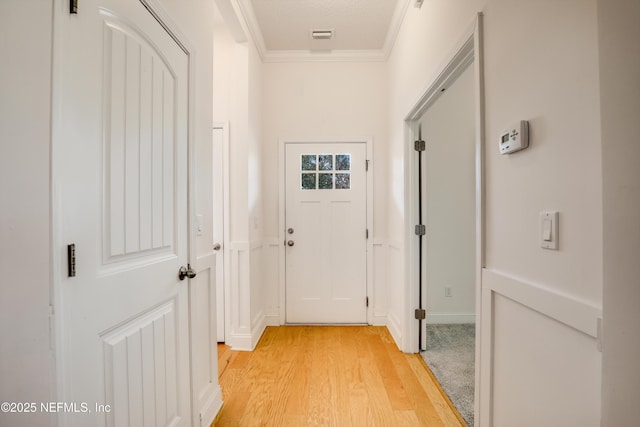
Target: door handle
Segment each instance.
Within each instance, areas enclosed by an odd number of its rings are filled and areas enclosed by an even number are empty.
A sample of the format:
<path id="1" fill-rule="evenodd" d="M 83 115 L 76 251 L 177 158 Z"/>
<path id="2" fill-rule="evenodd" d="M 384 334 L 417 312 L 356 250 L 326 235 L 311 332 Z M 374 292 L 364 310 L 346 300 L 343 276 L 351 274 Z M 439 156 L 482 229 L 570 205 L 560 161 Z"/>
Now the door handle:
<path id="1" fill-rule="evenodd" d="M 192 278 L 196 277 L 196 273 L 191 267 L 189 263 L 187 267 L 181 266 L 179 270 L 179 278 L 182 282 L 185 278 L 193 279 Z"/>
<path id="2" fill-rule="evenodd" d="M 295 244 L 293 240 L 288 240 L 287 243 L 288 246 L 291 247 L 295 245 L 293 244 Z"/>
<path id="3" fill-rule="evenodd" d="M 215 251 L 219 251 L 221 248 L 221 244 L 219 243 L 215 243 L 213 246 L 213 250 Z"/>

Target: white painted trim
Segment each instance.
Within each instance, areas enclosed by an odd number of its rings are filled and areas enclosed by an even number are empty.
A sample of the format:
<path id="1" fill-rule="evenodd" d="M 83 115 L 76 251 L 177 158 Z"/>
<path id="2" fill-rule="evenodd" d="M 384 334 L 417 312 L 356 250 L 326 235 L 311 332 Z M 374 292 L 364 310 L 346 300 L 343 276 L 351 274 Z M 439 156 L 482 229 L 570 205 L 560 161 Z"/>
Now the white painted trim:
<path id="1" fill-rule="evenodd" d="M 222 129 L 223 133 L 223 148 L 222 146 L 223 157 L 223 241 L 221 242 L 223 254 L 224 301 L 225 313 L 225 323 L 224 327 L 225 337 L 230 333 L 230 289 L 231 285 L 230 278 L 231 247 L 229 226 L 230 222 L 230 165 L 229 154 L 230 134 L 228 121 L 217 121 L 213 123 L 212 129 Z"/>
<path id="2" fill-rule="evenodd" d="M 602 307 L 566 294 L 562 294 L 550 289 L 526 281 L 495 270 L 483 268 L 482 275 L 481 301 L 484 315 L 479 319 L 481 331 L 482 342 L 475 346 L 481 352 L 480 367 L 482 372 L 479 395 L 482 400 L 479 404 L 481 412 L 481 420 L 476 414 L 476 425 L 489 426 L 493 423 L 492 403 L 493 399 L 493 338 L 494 322 L 493 317 L 495 297 L 497 295 L 507 298 L 567 326 L 596 339 L 597 346 L 599 321 L 602 317 Z M 476 362 L 476 370 L 479 368 Z"/>
<path id="3" fill-rule="evenodd" d="M 264 63 L 285 62 L 383 62 L 387 60 L 387 54 L 382 50 L 375 50 L 345 50 L 323 51 L 297 51 L 293 50 L 285 51 L 271 51 L 263 52 L 261 56 Z"/>
<path id="4" fill-rule="evenodd" d="M 200 414 L 200 422 L 198 425 L 201 427 L 209 427 L 222 407 L 223 403 L 222 396 L 222 392 L 220 386 L 216 383 L 216 389 L 214 394 L 210 400 L 206 404 L 202 410 Z"/>
<path id="5" fill-rule="evenodd" d="M 477 84 L 475 90 L 476 133 L 480 138 L 476 141 L 477 153 L 475 166 L 476 168 L 476 272 L 481 272 L 486 265 L 486 211 L 485 196 L 486 192 L 485 183 L 485 139 L 484 76 L 484 46 L 483 15 L 480 11 L 477 15 L 474 31 L 474 71 Z M 486 378 L 481 364 L 482 360 L 481 347 L 484 337 L 482 329 L 476 326 L 482 321 L 482 274 L 476 274 L 476 294 L 475 363 L 475 377 L 474 398 L 475 426 L 481 425 L 481 417 L 486 413 L 490 413 L 490 408 L 481 406 L 481 387 Z M 492 400 L 488 400 L 487 404 L 492 406 Z"/>
<path id="6" fill-rule="evenodd" d="M 236 43 L 243 43 L 248 41 L 249 30 L 246 25 L 244 18 L 239 10 L 239 6 L 236 0 L 214 0 L 222 17 L 233 38 Z"/>
<path id="7" fill-rule="evenodd" d="M 370 325 L 375 326 L 387 326 L 388 322 L 388 317 L 386 313 L 382 314 L 374 312 L 371 316 L 371 320 L 369 322 Z"/>
<path id="8" fill-rule="evenodd" d="M 265 320 L 266 326 L 279 326 L 281 325 L 280 320 L 280 314 L 279 310 L 278 310 L 274 312 L 269 310 L 265 316 Z"/>
<path id="9" fill-rule="evenodd" d="M 426 324 L 476 324 L 476 316 L 472 313 L 468 314 L 450 313 L 427 313 L 426 318 Z"/>
<path id="10" fill-rule="evenodd" d="M 285 209 L 286 184 L 285 180 L 286 158 L 285 144 L 352 143 L 365 143 L 366 158 L 369 162 L 369 169 L 366 173 L 367 184 L 366 205 L 366 226 L 369 231 L 369 237 L 366 244 L 366 276 L 366 292 L 369 297 L 369 306 L 367 310 L 367 323 L 372 324 L 372 309 L 375 305 L 373 298 L 373 238 L 375 234 L 373 217 L 374 195 L 373 185 L 374 167 L 372 137 L 356 138 L 328 139 L 288 138 L 279 138 L 279 161 L 278 165 L 279 171 L 279 231 L 278 244 L 280 248 L 279 255 L 279 292 L 280 324 L 286 324 L 286 270 L 284 242 L 286 238 Z"/>
<path id="11" fill-rule="evenodd" d="M 387 317 L 387 328 L 397 344 L 403 342 L 403 339 L 401 322 L 393 313 L 389 313 Z"/>
<path id="12" fill-rule="evenodd" d="M 414 227 L 417 222 L 417 160 L 414 154 L 413 142 L 417 136 L 415 123 L 437 99 L 441 92 L 441 88 L 453 82 L 473 60 L 474 66 L 476 122 L 476 154 L 475 158 L 476 174 L 476 322 L 482 322 L 481 286 L 482 282 L 482 269 L 485 261 L 484 152 L 484 91 L 482 35 L 482 13 L 478 13 L 475 19 L 453 50 L 448 59 L 440 68 L 440 72 L 431 81 L 405 117 L 405 198 L 405 277 L 406 313 L 404 317 L 404 329 L 407 333 L 400 342 L 403 351 L 413 353 L 418 352 L 418 323 L 414 318 L 414 309 L 419 306 L 418 249 L 419 240 L 415 238 Z M 475 421 L 476 425 L 489 425 L 479 421 L 485 408 L 480 406 L 479 401 L 484 372 L 480 369 L 482 365 L 480 349 L 482 333 L 481 328 L 476 328 L 476 338 Z"/>
<path id="13" fill-rule="evenodd" d="M 594 338 L 598 338 L 598 319 L 602 317 L 602 308 L 586 301 L 581 300 L 570 295 L 562 294 L 535 284 L 530 283 L 502 272 L 484 268 L 482 272 L 483 292 L 489 292 L 499 294 L 577 330 Z"/>
<path id="14" fill-rule="evenodd" d="M 400 0 L 395 7 L 382 49 L 345 50 L 339 49 L 328 51 L 294 50 L 269 50 L 266 46 L 254 9 L 250 0 L 217 0 L 218 5 L 229 26 L 234 29 L 234 36 L 237 42 L 247 41 L 242 38 L 242 32 L 251 36 L 262 62 L 349 62 L 383 62 L 387 60 L 394 46 L 402 24 L 407 12 L 411 0 Z"/>

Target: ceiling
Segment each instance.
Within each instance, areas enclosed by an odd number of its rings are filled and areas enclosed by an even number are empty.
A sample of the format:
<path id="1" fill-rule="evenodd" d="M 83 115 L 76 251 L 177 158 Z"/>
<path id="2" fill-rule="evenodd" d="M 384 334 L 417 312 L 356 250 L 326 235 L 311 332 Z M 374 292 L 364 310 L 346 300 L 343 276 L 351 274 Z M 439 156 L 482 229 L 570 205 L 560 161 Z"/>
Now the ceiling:
<path id="1" fill-rule="evenodd" d="M 316 59 L 321 60 L 342 59 L 385 60 L 392 46 L 409 1 L 405 0 L 238 0 L 240 10 L 262 58 L 267 61 L 298 59 Z M 333 30 L 333 37 L 328 40 L 314 40 L 311 36 L 312 30 Z"/>

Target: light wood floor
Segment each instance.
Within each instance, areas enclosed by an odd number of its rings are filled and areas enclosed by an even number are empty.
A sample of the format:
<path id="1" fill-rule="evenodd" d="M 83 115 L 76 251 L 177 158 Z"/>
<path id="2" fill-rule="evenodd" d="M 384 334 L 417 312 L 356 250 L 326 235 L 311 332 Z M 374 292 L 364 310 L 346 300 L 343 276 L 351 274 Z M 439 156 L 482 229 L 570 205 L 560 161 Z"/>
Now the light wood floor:
<path id="1" fill-rule="evenodd" d="M 267 328 L 254 352 L 237 352 L 219 343 L 219 376 L 223 394 L 224 405 L 213 426 L 414 426 L 466 426 L 444 394 L 419 355 L 400 352 L 385 327 L 355 326 L 282 326 Z"/>

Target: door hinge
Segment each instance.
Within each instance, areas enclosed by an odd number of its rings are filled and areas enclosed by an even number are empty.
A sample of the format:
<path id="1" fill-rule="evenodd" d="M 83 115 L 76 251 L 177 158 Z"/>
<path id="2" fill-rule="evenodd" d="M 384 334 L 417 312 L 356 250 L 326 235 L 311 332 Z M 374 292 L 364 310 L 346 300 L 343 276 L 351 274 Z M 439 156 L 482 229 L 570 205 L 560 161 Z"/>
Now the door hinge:
<path id="1" fill-rule="evenodd" d="M 425 151 L 426 149 L 426 142 L 423 140 L 416 140 L 414 143 L 414 147 L 415 151 Z"/>
<path id="2" fill-rule="evenodd" d="M 369 231 L 370 230 L 366 229 L 366 234 L 365 232 L 366 236 L 366 239 L 369 239 Z"/>
<path id="3" fill-rule="evenodd" d="M 369 299 L 367 295 L 366 300 L 366 307 L 369 307 Z"/>
<path id="4" fill-rule="evenodd" d="M 78 6 L 78 0 L 70 0 L 70 14 L 77 14 Z"/>
<path id="5" fill-rule="evenodd" d="M 415 234 L 419 236 L 427 235 L 426 234 L 426 226 L 422 224 L 419 224 L 415 226 Z"/>
<path id="6" fill-rule="evenodd" d="M 368 171 L 369 169 L 369 162 L 370 162 L 369 160 L 365 160 L 365 171 Z"/>
<path id="7" fill-rule="evenodd" d="M 75 277 L 76 275 L 76 253 L 75 244 L 69 244 L 68 246 L 67 244 L 68 277 Z"/>
<path id="8" fill-rule="evenodd" d="M 426 311 L 427 310 L 418 308 L 419 309 L 415 309 L 415 319 L 420 320 L 424 320 L 426 317 Z"/>

